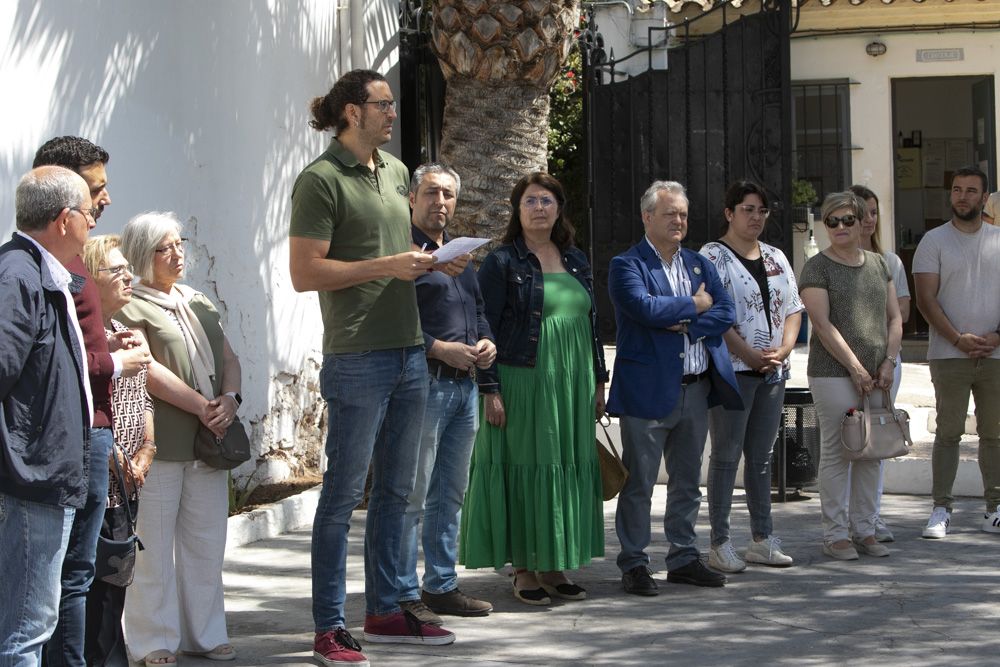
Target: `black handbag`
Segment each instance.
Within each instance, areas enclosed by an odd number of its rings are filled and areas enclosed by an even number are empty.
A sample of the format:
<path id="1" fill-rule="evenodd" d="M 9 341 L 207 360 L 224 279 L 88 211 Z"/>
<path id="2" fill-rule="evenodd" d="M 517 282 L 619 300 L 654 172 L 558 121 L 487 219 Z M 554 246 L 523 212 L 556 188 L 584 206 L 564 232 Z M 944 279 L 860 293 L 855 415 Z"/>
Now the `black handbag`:
<path id="1" fill-rule="evenodd" d="M 203 425 L 199 425 L 199 429 L 195 438 L 194 451 L 196 457 L 212 467 L 221 470 L 230 470 L 249 460 L 251 455 L 249 439 L 245 430 L 238 417 L 234 417 L 233 421 L 227 429 L 225 435 L 221 438 L 216 437 L 212 431 Z"/>
<path id="2" fill-rule="evenodd" d="M 129 586 L 133 582 L 136 551 L 144 548 L 135 531 L 136 525 L 136 517 L 128 492 L 125 478 L 114 447 L 112 453 L 114 468 L 123 503 L 117 506 L 107 508 L 105 514 L 105 524 L 98 538 L 95 562 L 95 578 L 111 585 L 123 588 Z M 115 539 L 116 527 L 124 526 L 127 536 L 123 539 Z M 104 534 L 106 528 L 109 535 Z"/>

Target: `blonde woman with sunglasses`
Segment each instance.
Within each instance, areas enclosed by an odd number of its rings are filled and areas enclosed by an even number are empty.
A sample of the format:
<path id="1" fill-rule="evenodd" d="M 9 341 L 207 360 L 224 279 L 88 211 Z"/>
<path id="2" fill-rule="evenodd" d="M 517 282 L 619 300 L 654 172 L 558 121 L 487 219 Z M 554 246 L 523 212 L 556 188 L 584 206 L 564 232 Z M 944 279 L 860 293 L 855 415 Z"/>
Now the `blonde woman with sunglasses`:
<path id="1" fill-rule="evenodd" d="M 886 261 L 892 275 L 901 317 L 903 326 L 907 323 L 911 309 L 911 297 L 907 282 L 905 269 L 898 255 L 882 248 L 880 231 L 881 221 L 878 198 L 872 190 L 862 185 L 852 185 L 850 191 L 865 201 L 865 213 L 859 224 L 861 229 L 859 242 L 862 249 L 880 254 Z M 894 542 L 894 536 L 881 517 L 881 500 L 883 485 L 883 474 L 884 466 L 880 466 L 878 498 L 878 511 L 875 522 L 876 528 L 876 539 L 880 542 Z M 895 366 L 893 387 L 891 397 L 894 402 L 900 385 L 902 372 L 901 357 L 897 356 Z"/>

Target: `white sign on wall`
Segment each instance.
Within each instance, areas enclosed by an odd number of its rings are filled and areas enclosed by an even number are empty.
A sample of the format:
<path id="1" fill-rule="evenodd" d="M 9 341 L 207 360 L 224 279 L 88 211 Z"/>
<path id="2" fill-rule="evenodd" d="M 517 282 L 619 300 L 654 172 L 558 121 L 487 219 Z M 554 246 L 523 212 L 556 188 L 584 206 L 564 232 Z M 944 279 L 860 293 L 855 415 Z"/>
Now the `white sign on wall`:
<path id="1" fill-rule="evenodd" d="M 916 49 L 916 62 L 937 62 L 960 61 L 964 60 L 964 48 L 942 48 L 938 49 Z"/>

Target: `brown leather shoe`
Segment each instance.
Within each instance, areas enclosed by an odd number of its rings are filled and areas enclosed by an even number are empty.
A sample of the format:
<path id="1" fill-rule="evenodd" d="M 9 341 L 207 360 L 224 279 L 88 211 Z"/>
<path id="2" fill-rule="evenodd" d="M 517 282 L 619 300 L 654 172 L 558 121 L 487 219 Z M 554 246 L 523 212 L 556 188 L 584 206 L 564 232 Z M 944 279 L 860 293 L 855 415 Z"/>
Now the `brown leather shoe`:
<path id="1" fill-rule="evenodd" d="M 410 613 L 419 620 L 424 623 L 440 626 L 443 625 L 443 620 L 421 600 L 409 600 L 407 601 L 399 601 L 399 605 L 402 610 Z"/>
<path id="2" fill-rule="evenodd" d="M 439 614 L 471 617 L 486 616 L 494 609 L 491 603 L 468 596 L 457 588 L 445 593 L 437 594 L 421 591 L 421 600 L 431 610 Z"/>

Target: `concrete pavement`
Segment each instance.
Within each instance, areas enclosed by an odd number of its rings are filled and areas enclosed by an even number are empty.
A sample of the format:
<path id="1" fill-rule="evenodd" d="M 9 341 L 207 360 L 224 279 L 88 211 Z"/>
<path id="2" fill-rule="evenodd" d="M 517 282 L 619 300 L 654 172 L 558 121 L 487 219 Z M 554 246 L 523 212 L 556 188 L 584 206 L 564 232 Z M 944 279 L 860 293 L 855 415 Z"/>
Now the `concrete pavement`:
<path id="1" fill-rule="evenodd" d="M 930 509 L 927 497 L 887 495 L 882 510 L 897 539 L 890 558 L 838 563 L 820 553 L 819 497 L 773 506 L 775 533 L 797 562 L 788 570 L 752 566 L 719 590 L 666 583 L 663 561 L 667 546 L 661 530 L 666 487 L 657 485 L 653 502 L 653 542 L 649 550 L 661 594 L 653 599 L 623 594 L 615 561 L 618 545 L 614 532 L 615 501 L 605 503 L 606 556 L 575 574 L 575 580 L 589 590 L 587 601 L 558 603 L 548 608 L 529 607 L 513 599 L 509 577 L 489 570 L 459 571 L 462 590 L 492 601 L 496 610 L 486 619 L 447 618 L 446 626 L 459 636 L 454 645 L 439 647 L 362 644 L 373 666 L 432 665 L 869 665 L 1000 665 L 1000 638 L 992 632 L 1000 614 L 996 599 L 1000 576 L 993 566 L 1000 546 L 1000 536 L 979 531 L 983 501 L 963 498 L 957 505 L 952 534 L 945 540 L 923 540 L 919 536 Z M 227 615 L 231 635 L 242 665 L 311 665 L 310 532 L 304 528 L 228 551 L 225 573 Z M 347 614 L 350 631 L 360 640 L 364 609 L 362 543 L 364 512 L 356 512 L 351 525 Z M 750 537 L 743 495 L 738 489 L 733 510 L 734 543 L 740 550 Z M 707 509 L 703 508 L 698 528 L 703 552 L 707 550 Z M 208 665 L 203 659 L 180 656 L 181 666 Z"/>
<path id="2" fill-rule="evenodd" d="M 413 665 L 849 665 L 1000 665 L 1000 639 L 992 632 L 1000 614 L 996 599 L 1000 576 L 993 566 L 1000 549 L 1000 535 L 981 533 L 982 499 L 971 496 L 958 500 L 951 533 L 944 541 L 919 538 L 931 507 L 927 495 L 885 495 L 882 512 L 897 537 L 890 558 L 837 562 L 822 555 L 818 493 L 807 490 L 808 499 L 773 505 L 774 531 L 796 563 L 788 570 L 752 566 L 721 589 L 705 589 L 666 583 L 663 559 L 668 547 L 661 532 L 666 489 L 658 484 L 653 501 L 652 569 L 662 591 L 657 598 L 624 595 L 614 560 L 619 546 L 614 531 L 615 501 L 605 503 L 606 555 L 572 576 L 590 592 L 587 601 L 558 603 L 548 608 L 529 607 L 512 598 L 510 579 L 501 572 L 459 570 L 462 590 L 493 602 L 496 610 L 486 619 L 447 618 L 446 626 L 457 634 L 456 644 L 443 647 L 361 644 L 374 667 Z M 311 665 L 310 525 L 318 491 L 311 490 L 274 508 L 231 519 L 225 576 L 228 624 L 242 665 Z M 886 465 L 886 490 L 928 492 L 930 485 L 927 416 L 934 403 L 927 365 L 906 363 L 898 403 L 911 411 L 917 452 Z M 347 616 L 351 632 L 360 640 L 364 611 L 362 541 L 365 512 L 356 512 L 352 520 L 348 574 Z M 975 458 L 976 437 L 966 437 L 956 493 L 973 496 L 983 493 Z M 742 550 L 750 537 L 743 490 L 736 489 L 732 521 L 734 544 Z M 805 348 L 793 353 L 793 386 L 805 386 Z M 708 550 L 707 506 L 703 505 L 698 528 L 702 553 Z M 208 660 L 181 655 L 182 667 L 207 666 Z"/>

